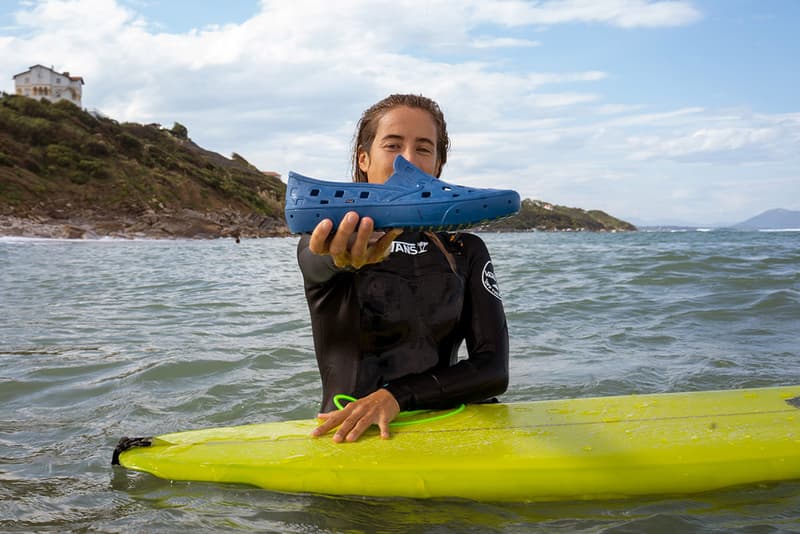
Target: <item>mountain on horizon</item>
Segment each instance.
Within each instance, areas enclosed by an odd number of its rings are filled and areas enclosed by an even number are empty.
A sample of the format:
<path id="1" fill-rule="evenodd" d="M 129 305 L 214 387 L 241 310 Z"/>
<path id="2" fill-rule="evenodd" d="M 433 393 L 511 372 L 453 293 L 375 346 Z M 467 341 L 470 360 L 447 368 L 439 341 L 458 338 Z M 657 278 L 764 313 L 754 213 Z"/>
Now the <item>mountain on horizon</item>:
<path id="1" fill-rule="evenodd" d="M 732 226 L 731 228 L 753 230 L 778 229 L 789 229 L 800 228 L 800 211 L 781 209 L 772 209 Z"/>

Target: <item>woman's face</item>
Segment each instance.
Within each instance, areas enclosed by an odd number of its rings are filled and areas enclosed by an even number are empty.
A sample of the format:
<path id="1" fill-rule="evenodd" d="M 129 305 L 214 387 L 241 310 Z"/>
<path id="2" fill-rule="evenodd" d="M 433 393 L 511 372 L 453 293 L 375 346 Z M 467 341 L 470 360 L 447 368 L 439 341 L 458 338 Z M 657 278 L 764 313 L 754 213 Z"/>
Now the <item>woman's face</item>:
<path id="1" fill-rule="evenodd" d="M 384 183 L 394 172 L 393 163 L 396 156 L 401 155 L 410 162 L 428 174 L 437 175 L 439 170 L 436 147 L 437 133 L 435 122 L 429 113 L 422 109 L 401 106 L 389 110 L 379 119 L 375 137 L 368 152 L 362 150 L 358 156 L 358 167 L 367 175 L 369 183 Z"/>

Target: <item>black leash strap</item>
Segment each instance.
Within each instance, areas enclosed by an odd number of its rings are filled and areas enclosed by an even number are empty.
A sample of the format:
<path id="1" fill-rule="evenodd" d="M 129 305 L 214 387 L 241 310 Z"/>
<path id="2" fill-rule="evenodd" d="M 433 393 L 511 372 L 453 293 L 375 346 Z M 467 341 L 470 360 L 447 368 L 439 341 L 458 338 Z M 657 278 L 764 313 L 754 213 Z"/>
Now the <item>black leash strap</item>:
<path id="1" fill-rule="evenodd" d="M 122 437 L 119 441 L 113 452 L 112 461 L 112 465 L 119 465 L 119 455 L 126 450 L 136 447 L 149 447 L 152 443 L 152 438 L 148 437 L 138 437 L 136 438 Z"/>

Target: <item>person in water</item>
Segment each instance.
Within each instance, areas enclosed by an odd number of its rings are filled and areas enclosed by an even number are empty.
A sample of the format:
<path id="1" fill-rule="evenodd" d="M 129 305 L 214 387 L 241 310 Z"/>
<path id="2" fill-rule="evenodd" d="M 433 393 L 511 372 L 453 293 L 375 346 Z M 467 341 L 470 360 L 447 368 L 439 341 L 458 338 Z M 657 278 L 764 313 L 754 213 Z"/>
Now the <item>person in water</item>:
<path id="1" fill-rule="evenodd" d="M 357 440 L 370 426 L 377 423 L 382 438 L 390 438 L 389 423 L 403 410 L 452 407 L 461 403 L 480 402 L 505 392 L 508 384 L 508 337 L 507 324 L 489 253 L 480 237 L 467 233 L 401 231 L 375 232 L 372 219 L 349 211 L 334 234 L 332 220 L 321 220 L 312 233 L 301 236 L 297 252 L 311 318 L 315 350 L 323 387 L 321 423 L 311 434 L 318 437 L 338 427 L 332 438 L 337 442 Z M 439 177 L 446 162 L 450 142 L 443 114 L 436 102 L 423 96 L 394 94 L 367 109 L 358 123 L 353 152 L 353 181 L 383 184 L 393 173 L 394 158 L 400 155 L 429 175 Z M 338 411 L 332 399 L 339 393 L 359 398 Z M 458 361 L 458 348 L 465 340 L 469 358 Z"/>

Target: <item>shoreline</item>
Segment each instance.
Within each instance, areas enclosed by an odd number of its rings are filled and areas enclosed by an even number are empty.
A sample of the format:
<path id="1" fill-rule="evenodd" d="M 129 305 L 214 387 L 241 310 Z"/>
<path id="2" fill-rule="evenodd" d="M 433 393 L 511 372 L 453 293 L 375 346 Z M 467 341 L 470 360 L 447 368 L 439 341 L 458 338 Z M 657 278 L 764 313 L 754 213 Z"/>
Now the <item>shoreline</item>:
<path id="1" fill-rule="evenodd" d="M 98 240 L 107 239 L 132 240 L 137 239 L 160 240 L 183 239 L 211 239 L 230 238 L 238 240 L 242 238 L 285 237 L 291 235 L 284 223 L 275 219 L 253 215 L 243 216 L 237 212 L 218 214 L 202 213 L 191 210 L 183 210 L 177 213 L 146 213 L 140 216 L 100 216 L 93 214 L 80 217 L 58 218 L 37 215 L 25 217 L 10 215 L 0 215 L 0 237 L 11 237 L 36 239 Z"/>
<path id="2" fill-rule="evenodd" d="M 168 212 L 156 213 L 151 211 L 139 216 L 103 216 L 92 213 L 66 218 L 43 215 L 31 215 L 27 217 L 12 215 L 0 215 L 0 237 L 31 239 L 79 240 L 175 240 L 179 239 L 198 240 L 210 240 L 228 238 L 239 240 L 245 238 L 288 237 L 293 236 L 283 220 L 253 215 L 242 215 L 237 212 L 215 213 L 203 213 L 188 209 L 184 209 L 179 212 Z M 535 232 L 558 233 L 626 233 L 630 230 L 590 230 L 583 228 L 550 229 L 544 228 L 516 229 L 495 229 L 479 226 L 464 231 L 479 233 L 524 233 Z"/>

